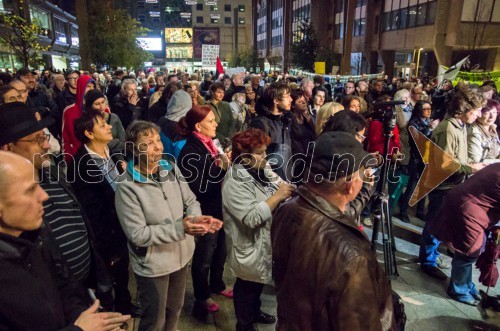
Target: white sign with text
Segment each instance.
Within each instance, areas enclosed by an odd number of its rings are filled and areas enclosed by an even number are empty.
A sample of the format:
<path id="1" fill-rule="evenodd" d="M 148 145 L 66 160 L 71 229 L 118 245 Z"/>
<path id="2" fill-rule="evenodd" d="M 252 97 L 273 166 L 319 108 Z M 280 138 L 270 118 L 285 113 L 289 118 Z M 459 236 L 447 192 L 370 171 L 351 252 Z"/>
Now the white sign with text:
<path id="1" fill-rule="evenodd" d="M 205 67 L 215 67 L 216 65 L 216 59 L 219 55 L 219 51 L 220 47 L 219 45 L 213 45 L 203 44 L 202 47 L 202 66 Z"/>

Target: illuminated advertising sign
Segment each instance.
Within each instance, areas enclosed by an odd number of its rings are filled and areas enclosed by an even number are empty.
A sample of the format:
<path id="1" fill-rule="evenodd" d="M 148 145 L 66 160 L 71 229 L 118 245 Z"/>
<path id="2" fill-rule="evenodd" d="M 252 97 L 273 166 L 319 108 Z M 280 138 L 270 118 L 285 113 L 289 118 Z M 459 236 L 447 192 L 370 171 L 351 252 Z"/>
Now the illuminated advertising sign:
<path id="1" fill-rule="evenodd" d="M 166 58 L 169 59 L 187 58 L 191 59 L 193 56 L 193 47 L 191 46 L 167 46 L 166 51 Z"/>
<path id="2" fill-rule="evenodd" d="M 140 47 L 148 51 L 161 51 L 162 49 L 162 39 L 159 37 L 154 38 L 152 37 L 145 37 L 141 38 L 137 38 Z"/>
<path id="3" fill-rule="evenodd" d="M 194 57 L 198 59 L 202 59 L 202 45 L 220 45 L 220 39 L 219 28 L 193 28 L 193 41 Z"/>
<path id="4" fill-rule="evenodd" d="M 165 42 L 168 43 L 182 43 L 191 44 L 193 40 L 193 29 L 189 28 L 166 28 L 165 31 Z"/>

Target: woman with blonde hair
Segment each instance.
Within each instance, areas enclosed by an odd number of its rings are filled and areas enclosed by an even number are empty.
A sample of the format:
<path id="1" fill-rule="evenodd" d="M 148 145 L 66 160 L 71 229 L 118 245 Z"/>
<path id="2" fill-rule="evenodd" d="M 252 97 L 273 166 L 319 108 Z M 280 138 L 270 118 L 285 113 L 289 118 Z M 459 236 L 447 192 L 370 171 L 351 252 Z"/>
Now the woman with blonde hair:
<path id="1" fill-rule="evenodd" d="M 200 83 L 201 82 L 192 80 L 193 81 L 189 81 L 188 84 L 191 88 L 191 91 L 187 93 L 191 94 L 189 95 L 191 96 L 193 105 L 197 106 L 200 105 L 205 105 L 205 101 L 203 97 L 200 95 L 199 90 Z"/>
<path id="2" fill-rule="evenodd" d="M 344 107 L 339 103 L 334 102 L 330 102 L 325 104 L 319 109 L 319 110 L 316 117 L 315 128 L 316 136 L 319 136 L 322 132 L 325 124 L 331 116 L 342 110 L 344 110 Z"/>

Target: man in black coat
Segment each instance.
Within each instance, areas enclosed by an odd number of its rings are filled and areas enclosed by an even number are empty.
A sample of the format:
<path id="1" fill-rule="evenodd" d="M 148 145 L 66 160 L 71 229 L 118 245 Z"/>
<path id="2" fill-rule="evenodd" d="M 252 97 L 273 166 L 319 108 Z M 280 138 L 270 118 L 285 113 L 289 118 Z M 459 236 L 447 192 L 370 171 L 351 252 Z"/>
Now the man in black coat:
<path id="1" fill-rule="evenodd" d="M 49 194 L 48 199 L 44 202 L 45 216 L 43 217 L 44 223 L 48 230 L 47 239 L 53 249 L 67 264 L 69 268 L 69 274 L 86 287 L 95 288 L 97 296 L 103 300 L 103 306 L 111 308 L 110 300 L 112 284 L 107 269 L 100 256 L 95 249 L 95 240 L 86 216 L 82 211 L 81 207 L 63 173 L 56 166 L 46 167 L 50 162 L 48 151 L 50 144 L 47 136 L 42 129 L 50 122 L 44 119 L 38 121 L 24 103 L 16 102 L 0 106 L 0 149 L 14 153 L 32 161 L 36 172 L 32 175 Z"/>
<path id="2" fill-rule="evenodd" d="M 243 73 L 236 73 L 231 76 L 231 84 L 229 88 L 225 92 L 224 96 L 223 101 L 228 102 L 228 103 L 232 101 L 232 97 L 236 90 L 236 87 L 241 86 L 243 86 Z"/>
<path id="3" fill-rule="evenodd" d="M 68 277 L 64 277 L 56 270 L 64 267 L 48 251 L 40 237 L 44 230 L 42 226 L 43 204 L 49 197 L 33 179 L 34 168 L 29 161 L 13 153 L 0 151 L 0 171 L 2 175 L 0 182 L 0 256 L 0 283 L 2 287 L 0 294 L 0 329 L 24 331 L 33 330 L 103 330 L 119 328 L 131 316 L 123 316 L 119 313 L 98 313 L 99 303 L 97 299 L 89 309 L 87 303 L 81 299 L 79 284 Z"/>
<path id="4" fill-rule="evenodd" d="M 56 101 L 58 105 L 60 112 L 62 113 L 66 107 L 75 103 L 77 86 L 77 81 L 80 76 L 79 71 L 68 70 L 65 74 L 66 84 L 66 88 L 57 96 Z"/>
<path id="5" fill-rule="evenodd" d="M 62 117 L 62 112 L 49 94 L 47 89 L 43 84 L 36 82 L 36 77 L 34 72 L 27 68 L 23 68 L 18 70 L 16 78 L 24 83 L 28 91 L 27 105 L 32 112 L 39 114 L 41 118 L 48 118 L 46 117 L 58 118 Z M 60 128 L 53 126 L 49 127 L 49 129 L 52 134 L 57 137 L 60 133 Z"/>
<path id="6" fill-rule="evenodd" d="M 261 130 L 271 137 L 271 142 L 267 148 L 267 158 L 273 169 L 282 179 L 292 181 L 293 164 L 290 162 L 292 155 L 290 129 L 292 113 L 290 112 L 292 100 L 289 87 L 283 83 L 273 83 L 265 89 L 263 95 L 256 103 L 255 108 L 258 116 L 251 121 L 250 126 Z"/>

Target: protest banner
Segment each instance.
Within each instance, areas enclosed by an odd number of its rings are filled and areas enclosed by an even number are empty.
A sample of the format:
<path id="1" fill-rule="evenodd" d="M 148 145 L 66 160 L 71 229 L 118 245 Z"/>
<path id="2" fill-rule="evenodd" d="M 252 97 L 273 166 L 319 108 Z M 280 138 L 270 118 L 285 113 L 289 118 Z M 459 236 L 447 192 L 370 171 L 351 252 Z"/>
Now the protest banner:
<path id="1" fill-rule="evenodd" d="M 216 60 L 219 55 L 219 51 L 220 47 L 219 45 L 209 45 L 203 44 L 202 47 L 202 66 L 205 67 L 215 67 L 216 65 Z"/>

